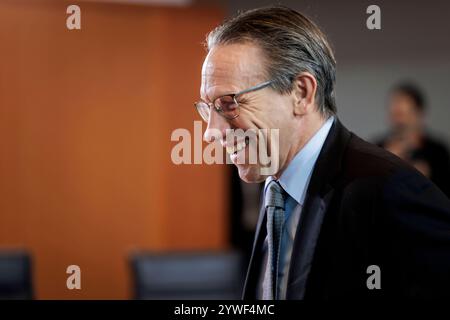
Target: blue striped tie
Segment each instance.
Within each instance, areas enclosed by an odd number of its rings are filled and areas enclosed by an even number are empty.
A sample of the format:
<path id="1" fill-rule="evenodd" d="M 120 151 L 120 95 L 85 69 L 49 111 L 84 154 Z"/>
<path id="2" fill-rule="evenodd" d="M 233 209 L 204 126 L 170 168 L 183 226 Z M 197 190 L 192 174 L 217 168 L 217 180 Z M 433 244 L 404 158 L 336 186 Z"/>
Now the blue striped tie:
<path id="1" fill-rule="evenodd" d="M 263 284 L 263 299 L 266 300 L 278 299 L 277 281 L 280 245 L 285 213 L 285 195 L 281 186 L 274 179 L 268 185 L 265 197 L 265 203 L 267 218 L 268 255 L 268 259 Z"/>

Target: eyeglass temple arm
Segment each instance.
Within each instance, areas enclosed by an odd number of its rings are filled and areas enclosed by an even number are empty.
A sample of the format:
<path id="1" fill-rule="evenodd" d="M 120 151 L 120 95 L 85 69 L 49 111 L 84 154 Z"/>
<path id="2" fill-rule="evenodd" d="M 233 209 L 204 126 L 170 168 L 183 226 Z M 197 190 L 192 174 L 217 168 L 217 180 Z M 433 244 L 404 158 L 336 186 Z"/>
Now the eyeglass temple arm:
<path id="1" fill-rule="evenodd" d="M 253 87 L 246 89 L 235 94 L 235 96 L 237 96 L 246 93 L 258 90 L 263 88 L 271 84 L 272 84 L 273 80 L 269 80 L 269 81 L 264 82 Z"/>

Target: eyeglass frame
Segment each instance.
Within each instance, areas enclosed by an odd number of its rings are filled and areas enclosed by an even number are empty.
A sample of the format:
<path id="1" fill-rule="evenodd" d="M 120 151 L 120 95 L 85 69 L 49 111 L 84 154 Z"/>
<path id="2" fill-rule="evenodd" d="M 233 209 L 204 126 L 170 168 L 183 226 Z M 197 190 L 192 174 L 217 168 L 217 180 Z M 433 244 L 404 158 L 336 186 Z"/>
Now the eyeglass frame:
<path id="1" fill-rule="evenodd" d="M 209 111 L 211 108 L 215 109 L 217 113 L 226 119 L 231 120 L 235 119 L 240 116 L 239 109 L 239 103 L 236 98 L 241 95 L 247 93 L 252 92 L 266 88 L 274 82 L 274 80 L 269 80 L 243 90 L 236 93 L 226 94 L 216 97 L 212 102 L 208 102 L 201 100 L 194 103 L 194 106 L 201 117 L 205 122 L 209 122 L 204 119 L 199 110 L 198 106 L 201 102 L 209 106 Z M 219 99 L 227 96 L 231 96 L 238 109 L 237 114 L 230 118 L 225 115 L 223 109 L 220 107 L 216 107 L 215 102 Z"/>

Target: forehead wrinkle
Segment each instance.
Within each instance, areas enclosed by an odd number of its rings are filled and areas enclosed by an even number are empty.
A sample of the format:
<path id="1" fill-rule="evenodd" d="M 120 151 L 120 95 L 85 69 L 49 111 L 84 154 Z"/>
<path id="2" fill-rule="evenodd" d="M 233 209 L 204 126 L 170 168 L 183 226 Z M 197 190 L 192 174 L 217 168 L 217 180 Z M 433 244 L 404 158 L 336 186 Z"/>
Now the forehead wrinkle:
<path id="1" fill-rule="evenodd" d="M 239 90 L 239 85 L 242 81 L 236 78 L 236 76 L 227 68 L 219 66 L 209 66 L 202 74 L 202 83 L 201 94 L 206 96 L 206 98 L 210 101 L 223 94 L 232 93 Z"/>
<path id="2" fill-rule="evenodd" d="M 201 95 L 206 96 L 209 100 L 216 97 L 211 97 L 212 91 L 217 91 L 219 95 L 235 92 L 246 89 L 251 86 L 255 85 L 263 79 L 261 68 L 261 63 L 257 63 L 261 58 L 259 49 L 252 46 L 241 44 L 235 44 L 216 47 L 209 52 L 202 67 L 202 82 Z"/>
<path id="3" fill-rule="evenodd" d="M 238 81 L 234 81 L 228 76 L 224 74 L 219 73 L 219 74 L 215 73 L 214 75 L 208 76 L 203 77 L 201 94 L 204 94 L 208 100 L 211 101 L 217 97 L 224 94 L 232 93 L 236 90 Z"/>

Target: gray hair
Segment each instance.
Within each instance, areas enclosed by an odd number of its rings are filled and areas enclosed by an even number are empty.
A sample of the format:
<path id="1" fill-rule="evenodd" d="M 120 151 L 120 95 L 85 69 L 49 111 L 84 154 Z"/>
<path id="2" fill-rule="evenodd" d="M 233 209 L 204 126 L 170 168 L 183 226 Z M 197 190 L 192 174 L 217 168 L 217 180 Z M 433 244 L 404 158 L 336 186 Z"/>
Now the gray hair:
<path id="1" fill-rule="evenodd" d="M 325 36 L 315 24 L 302 14 L 292 9 L 282 6 L 274 6 L 250 10 L 239 13 L 216 28 L 208 34 L 206 42 L 207 49 L 211 50 L 214 46 L 237 43 L 252 42 L 260 46 L 268 62 L 266 66 L 267 76 L 274 80 L 272 88 L 282 94 L 291 92 L 293 88 L 293 82 L 298 75 L 303 72 L 309 72 L 315 77 L 317 82 L 316 99 L 319 110 L 323 115 L 332 115 L 336 113 L 336 106 L 334 89 L 336 74 L 336 63 L 333 52 Z"/>

